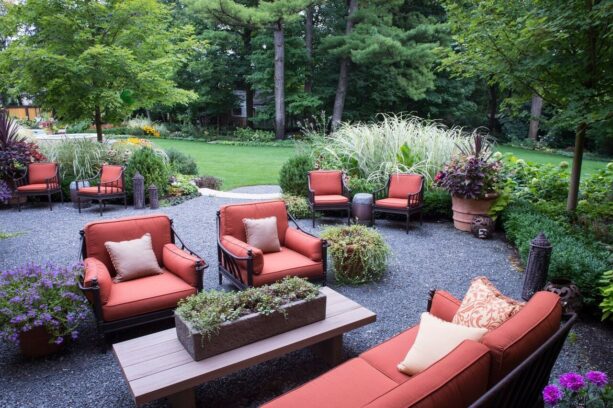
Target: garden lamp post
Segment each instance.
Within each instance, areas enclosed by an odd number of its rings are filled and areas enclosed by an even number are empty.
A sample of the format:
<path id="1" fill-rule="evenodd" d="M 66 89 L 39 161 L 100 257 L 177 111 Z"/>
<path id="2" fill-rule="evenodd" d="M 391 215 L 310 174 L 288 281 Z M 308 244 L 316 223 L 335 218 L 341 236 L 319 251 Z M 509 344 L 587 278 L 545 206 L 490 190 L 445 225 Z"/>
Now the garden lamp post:
<path id="1" fill-rule="evenodd" d="M 525 271 L 524 285 L 522 291 L 522 298 L 525 300 L 529 300 L 534 294 L 545 286 L 550 260 L 552 249 L 552 245 L 542 231 L 541 233 L 530 242 L 530 251 L 527 264 Z"/>
<path id="2" fill-rule="evenodd" d="M 144 178 L 137 170 L 133 178 L 133 189 L 134 209 L 142 209 L 145 207 L 144 182 Z"/>

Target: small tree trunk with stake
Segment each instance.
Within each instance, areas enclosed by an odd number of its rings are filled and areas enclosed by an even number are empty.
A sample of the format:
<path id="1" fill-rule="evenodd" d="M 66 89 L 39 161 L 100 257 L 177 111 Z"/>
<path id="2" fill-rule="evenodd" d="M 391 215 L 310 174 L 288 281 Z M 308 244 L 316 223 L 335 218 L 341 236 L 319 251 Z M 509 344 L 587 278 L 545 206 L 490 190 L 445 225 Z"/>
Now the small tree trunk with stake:
<path id="1" fill-rule="evenodd" d="M 285 138 L 285 103 L 284 80 L 284 60 L 285 56 L 284 49 L 284 29 L 282 21 L 280 20 L 274 24 L 274 80 L 275 106 L 275 130 L 276 138 L 280 140 Z"/>
<path id="2" fill-rule="evenodd" d="M 97 104 L 95 108 L 95 112 L 94 120 L 97 136 L 97 141 L 101 143 L 103 142 L 102 127 L 101 111 L 99 106 Z"/>
<path id="3" fill-rule="evenodd" d="M 583 122 L 578 127 L 576 133 L 573 161 L 568 195 L 567 204 L 567 211 L 575 211 L 577 207 L 579 189 L 582 163 L 585 138 L 585 134 L 587 129 L 587 123 Z"/>

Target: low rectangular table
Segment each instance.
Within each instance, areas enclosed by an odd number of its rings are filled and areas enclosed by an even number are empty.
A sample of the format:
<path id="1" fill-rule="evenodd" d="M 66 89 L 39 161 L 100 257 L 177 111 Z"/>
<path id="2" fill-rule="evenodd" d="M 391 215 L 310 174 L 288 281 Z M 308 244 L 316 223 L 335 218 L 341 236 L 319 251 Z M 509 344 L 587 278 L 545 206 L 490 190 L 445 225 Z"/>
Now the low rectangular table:
<path id="1" fill-rule="evenodd" d="M 320 290 L 327 295 L 326 318 L 321 321 L 302 327 L 199 361 L 194 361 L 179 342 L 174 328 L 114 344 L 113 351 L 120 365 L 136 404 L 141 404 L 167 396 L 174 406 L 187 407 L 195 406 L 195 387 L 203 383 L 306 347 L 313 347 L 329 364 L 338 364 L 342 357 L 342 337 L 344 333 L 376 321 L 376 314 L 330 288 L 325 287 Z"/>

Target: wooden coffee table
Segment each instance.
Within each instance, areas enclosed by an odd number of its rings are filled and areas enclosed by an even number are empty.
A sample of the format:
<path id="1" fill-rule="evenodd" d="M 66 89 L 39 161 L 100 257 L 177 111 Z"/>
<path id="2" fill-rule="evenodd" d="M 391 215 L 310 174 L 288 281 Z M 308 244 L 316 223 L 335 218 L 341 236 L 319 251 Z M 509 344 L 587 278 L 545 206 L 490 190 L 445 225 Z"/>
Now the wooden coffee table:
<path id="1" fill-rule="evenodd" d="M 338 364 L 342 357 L 342 345 L 343 333 L 376 321 L 376 314 L 329 288 L 325 287 L 320 290 L 327 295 L 327 305 L 326 316 L 324 320 L 199 361 L 194 361 L 179 342 L 174 328 L 119 343 L 113 344 L 113 351 L 120 365 L 136 404 L 141 404 L 164 397 L 169 397 L 172 404 L 178 407 L 195 407 L 195 398 L 194 387 L 206 382 L 235 372 L 242 369 L 278 357 L 299 349 L 312 346 L 329 364 Z"/>

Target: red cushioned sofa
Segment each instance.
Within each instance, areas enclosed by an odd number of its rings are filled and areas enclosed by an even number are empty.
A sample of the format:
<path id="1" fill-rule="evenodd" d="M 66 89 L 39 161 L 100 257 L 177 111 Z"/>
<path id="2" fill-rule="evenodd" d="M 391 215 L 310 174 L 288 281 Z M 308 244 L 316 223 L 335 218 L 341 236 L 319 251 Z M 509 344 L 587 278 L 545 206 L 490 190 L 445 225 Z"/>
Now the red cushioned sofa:
<path id="1" fill-rule="evenodd" d="M 408 376 L 398 371 L 397 364 L 402 361 L 415 340 L 419 326 L 413 327 L 296 389 L 265 404 L 265 408 L 305 408 L 309 407 L 332 408 L 369 407 L 373 408 L 430 407 L 533 407 L 539 400 L 541 390 L 546 384 L 560 349 L 576 316 L 572 316 L 561 325 L 562 311 L 558 296 L 548 292 L 537 292 L 522 310 L 499 327 L 486 334 L 481 342 L 465 341 L 449 354 L 416 376 Z M 451 321 L 461 302 L 445 291 L 433 291 L 428 308 L 430 313 L 446 321 Z"/>
<path id="2" fill-rule="evenodd" d="M 308 203 L 312 213 L 312 224 L 315 228 L 315 211 L 326 211 L 341 210 L 347 212 L 347 222 L 350 223 L 351 211 L 351 202 L 349 196 L 349 191 L 344 181 L 344 172 L 336 170 L 314 170 L 307 173 L 308 185 Z"/>
<path id="3" fill-rule="evenodd" d="M 171 220 L 165 214 L 121 218 L 88 223 L 81 232 L 84 273 L 79 279 L 80 288 L 91 302 L 99 331 L 102 335 L 125 328 L 162 320 L 173 320 L 173 312 L 179 300 L 200 291 L 203 287 L 203 272 L 208 266 L 203 259 L 188 249 L 174 231 Z M 146 233 L 150 233 L 154 252 L 164 273 L 116 283 L 112 279 L 115 275 L 115 269 L 104 244 L 108 241 L 116 242 L 141 238 Z M 174 242 L 179 239 L 180 249 Z"/>
<path id="4" fill-rule="evenodd" d="M 229 279 L 231 283 L 240 289 L 253 286 L 259 286 L 272 283 L 288 276 L 296 276 L 326 282 L 327 256 L 327 245 L 326 241 L 311 235 L 300 229 L 295 219 L 288 213 L 284 202 L 280 200 L 272 201 L 236 204 L 222 206 L 217 213 L 219 282 L 221 285 L 223 276 Z M 281 247 L 281 252 L 268 253 L 264 254 L 260 249 L 247 244 L 243 219 L 248 218 L 256 219 L 275 216 L 277 220 L 277 232 Z M 289 227 L 289 219 L 295 226 Z"/>

